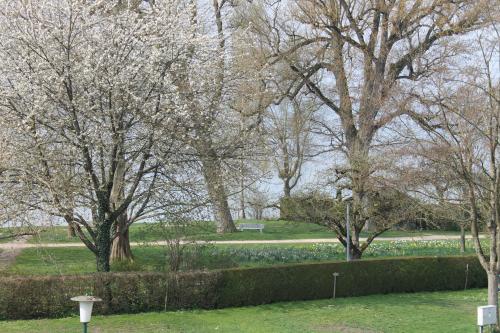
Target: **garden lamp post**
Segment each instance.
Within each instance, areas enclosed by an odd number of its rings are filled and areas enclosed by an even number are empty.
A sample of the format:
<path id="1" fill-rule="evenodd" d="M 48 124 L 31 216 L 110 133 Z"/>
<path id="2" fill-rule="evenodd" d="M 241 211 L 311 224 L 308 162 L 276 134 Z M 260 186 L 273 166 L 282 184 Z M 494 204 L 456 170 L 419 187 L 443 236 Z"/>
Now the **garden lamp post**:
<path id="1" fill-rule="evenodd" d="M 87 333 L 87 327 L 89 322 L 90 322 L 92 310 L 94 302 L 98 302 L 103 300 L 102 299 L 92 296 L 77 296 L 70 299 L 73 301 L 79 302 L 80 317 L 80 321 L 83 325 L 83 333 Z"/>
<path id="2" fill-rule="evenodd" d="M 343 200 L 346 204 L 345 218 L 346 228 L 346 261 L 351 261 L 351 227 L 350 222 L 351 224 L 350 217 L 351 203 L 353 199 L 351 196 Z"/>
<path id="3" fill-rule="evenodd" d="M 336 286 L 337 278 L 339 275 L 339 273 L 338 272 L 334 272 L 333 275 L 334 279 L 333 290 L 333 299 L 337 298 L 336 297 Z"/>

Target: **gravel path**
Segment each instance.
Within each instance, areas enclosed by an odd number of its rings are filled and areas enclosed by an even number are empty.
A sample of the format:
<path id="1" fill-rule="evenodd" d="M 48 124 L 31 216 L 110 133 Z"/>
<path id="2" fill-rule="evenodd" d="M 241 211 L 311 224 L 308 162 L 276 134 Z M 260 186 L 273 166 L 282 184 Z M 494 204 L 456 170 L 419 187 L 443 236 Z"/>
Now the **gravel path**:
<path id="1" fill-rule="evenodd" d="M 300 239 L 278 240 L 239 240 L 217 241 L 197 241 L 197 243 L 226 244 L 297 244 L 320 243 L 338 243 L 338 239 L 328 239 Z M 5 250 L 0 253 L 0 260 L 3 253 L 10 251 L 15 253 L 18 250 L 26 248 L 47 247 L 84 247 L 85 245 L 79 242 L 75 243 L 26 243 L 26 240 L 7 243 L 0 243 L 0 249 Z M 418 241 L 441 240 L 457 240 L 461 237 L 458 235 L 430 235 L 426 236 L 406 237 L 380 237 L 375 239 L 375 241 Z M 158 242 L 142 243 L 132 242 L 131 246 L 146 245 L 165 245 L 165 241 L 156 241 Z M 359 239 L 363 242 L 366 238 Z M 471 236 L 467 236 L 468 239 L 471 239 Z M 482 234 L 480 237 L 485 238 Z"/>
<path id="2" fill-rule="evenodd" d="M 0 246 L 1 251 L 0 252 L 0 271 L 1 271 L 10 265 L 14 261 L 16 257 L 22 250 L 24 245 L 29 245 L 26 243 L 29 237 L 22 237 L 10 243 L 4 243 L 0 244 L 6 246 Z"/>

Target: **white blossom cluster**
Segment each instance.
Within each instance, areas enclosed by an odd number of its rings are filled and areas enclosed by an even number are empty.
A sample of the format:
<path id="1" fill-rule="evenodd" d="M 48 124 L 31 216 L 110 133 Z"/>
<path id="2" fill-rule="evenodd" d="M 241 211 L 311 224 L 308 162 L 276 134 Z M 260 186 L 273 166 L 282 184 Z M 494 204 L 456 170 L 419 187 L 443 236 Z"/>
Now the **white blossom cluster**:
<path id="1" fill-rule="evenodd" d="M 120 191 L 130 210 L 153 211 L 144 209 L 144 201 L 154 202 L 150 192 L 168 180 L 159 176 L 168 173 L 169 163 L 179 160 L 179 154 L 192 148 L 192 139 L 210 141 L 204 135 L 223 134 L 237 115 L 230 107 L 229 95 L 250 79 L 240 71 L 237 78 L 231 68 L 236 62 L 233 56 L 220 47 L 217 33 L 211 32 L 192 1 L 163 0 L 137 5 L 137 1 L 35 0 L 2 2 L 0 12 L 0 139 L 3 150 L 1 165 L 10 173 L 3 173 L 4 180 L 3 193 L 17 193 L 27 207 L 61 217 L 69 213 L 77 215 L 76 222 L 91 226 L 104 208 L 107 217 L 114 212 L 109 202 L 102 208 L 102 197 L 111 202 L 112 191 L 118 182 L 116 178 L 123 162 L 125 184 Z M 234 79 L 226 79 L 229 73 Z"/>

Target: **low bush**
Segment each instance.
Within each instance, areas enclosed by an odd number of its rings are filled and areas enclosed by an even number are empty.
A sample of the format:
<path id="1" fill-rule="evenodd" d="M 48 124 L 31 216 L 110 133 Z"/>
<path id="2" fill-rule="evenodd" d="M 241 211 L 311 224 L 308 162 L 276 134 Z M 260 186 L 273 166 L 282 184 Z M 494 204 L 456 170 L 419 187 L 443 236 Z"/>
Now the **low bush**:
<path id="1" fill-rule="evenodd" d="M 337 219 L 343 219 L 345 208 L 344 203 L 328 196 L 315 193 L 306 193 L 292 197 L 284 197 L 280 199 L 280 219 L 290 221 L 297 221 L 321 224 L 324 220 Z"/>
<path id="2" fill-rule="evenodd" d="M 155 311 L 189 308 L 218 308 L 236 306 L 264 304 L 274 302 L 331 298 L 333 289 L 333 272 L 340 273 L 337 282 L 337 297 L 343 297 L 390 293 L 447 290 L 486 287 L 486 275 L 474 256 L 461 257 L 424 257 L 387 259 L 286 265 L 268 267 L 171 274 L 159 273 L 113 273 L 72 276 L 22 277 L 0 277 L 0 319 L 21 319 L 65 316 L 77 312 L 77 305 L 69 299 L 73 296 L 90 294 L 101 297 L 105 301 L 95 307 L 96 313 L 104 314 Z"/>
<path id="3" fill-rule="evenodd" d="M 365 260 L 346 262 L 318 263 L 277 266 L 247 269 L 233 269 L 224 271 L 224 284 L 221 290 L 218 306 L 223 307 L 232 306 L 255 305 L 281 301 L 307 300 L 333 297 L 333 273 L 338 272 L 336 296 L 341 297 L 358 296 L 376 294 L 465 289 L 467 280 L 467 288 L 477 288 L 486 286 L 486 276 L 477 259 L 473 256 L 466 257 L 425 257 Z"/>
<path id="4" fill-rule="evenodd" d="M 314 192 L 306 192 L 290 197 L 283 197 L 280 201 L 280 219 L 284 219 L 292 221 L 300 221 L 322 225 L 336 230 L 335 225 L 343 225 L 345 220 L 346 202 L 339 197 L 335 198 L 327 194 L 313 191 Z M 405 193 L 392 189 L 380 188 L 369 193 L 367 211 L 372 227 L 377 226 L 377 229 L 386 228 L 407 223 L 416 219 L 422 214 L 416 201 Z"/>
<path id="5" fill-rule="evenodd" d="M 103 302 L 95 306 L 95 313 L 102 314 L 144 312 L 148 311 L 171 310 L 183 308 L 211 308 L 216 301 L 220 272 L 196 272 L 172 274 L 158 273 L 100 273 L 84 275 L 59 276 L 6 277 L 0 279 L 0 319 L 25 319 L 59 317 L 77 313 L 78 305 L 69 298 L 80 295 L 93 295 L 103 298 Z"/>

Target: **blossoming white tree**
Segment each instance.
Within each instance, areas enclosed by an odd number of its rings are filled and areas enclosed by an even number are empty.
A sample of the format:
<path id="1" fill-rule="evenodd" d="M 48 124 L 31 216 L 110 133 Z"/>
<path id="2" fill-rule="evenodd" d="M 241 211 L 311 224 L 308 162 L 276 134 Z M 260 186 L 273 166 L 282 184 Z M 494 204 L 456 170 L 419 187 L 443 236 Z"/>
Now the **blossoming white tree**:
<path id="1" fill-rule="evenodd" d="M 187 105 L 179 86 L 183 65 L 203 73 L 212 60 L 212 43 L 207 34 L 195 33 L 189 3 L 172 0 L 156 0 L 154 7 L 138 6 L 138 2 L 65 0 L 3 2 L 0 14 L 0 97 L 1 138 L 11 158 L 5 161 L 12 190 L 18 191 L 20 200 L 27 207 L 60 217 L 73 226 L 79 238 L 96 256 L 98 271 L 109 271 L 112 240 L 127 231 L 130 224 L 152 211 L 150 193 L 154 191 L 165 164 L 156 159 L 151 149 L 161 136 L 164 143 L 175 135 L 176 124 L 183 123 L 194 110 Z M 207 82 L 199 82 L 201 86 L 208 86 Z"/>

